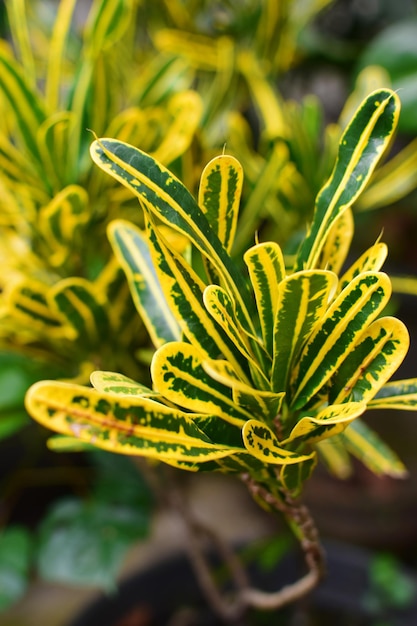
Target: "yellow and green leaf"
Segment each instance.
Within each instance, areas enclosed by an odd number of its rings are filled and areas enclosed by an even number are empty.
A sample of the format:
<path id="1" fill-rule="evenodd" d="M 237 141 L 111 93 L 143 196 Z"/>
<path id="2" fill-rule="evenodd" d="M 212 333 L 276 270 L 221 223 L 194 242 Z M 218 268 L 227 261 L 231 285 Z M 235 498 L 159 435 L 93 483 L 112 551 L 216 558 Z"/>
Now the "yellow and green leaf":
<path id="1" fill-rule="evenodd" d="M 244 259 L 249 271 L 251 281 L 255 296 L 260 323 L 263 341 L 267 351 L 272 357 L 273 351 L 273 331 L 276 312 L 278 304 L 279 284 L 285 276 L 285 266 L 282 251 L 279 245 L 274 242 L 269 242 L 265 243 L 260 243 L 250 248 L 244 255 Z"/>
<path id="2" fill-rule="evenodd" d="M 289 437 L 282 442 L 283 444 L 306 443 L 312 444 L 333 436 L 338 435 L 345 430 L 348 424 L 365 412 L 366 408 L 366 403 L 362 402 L 350 402 L 342 404 L 329 406 L 320 411 L 316 416 L 306 416 L 301 418 L 293 428 Z"/>
<path id="3" fill-rule="evenodd" d="M 370 409 L 381 409 L 412 410 L 417 408 L 417 378 L 412 378 L 410 379 L 393 381 L 386 384 L 381 388 L 373 399 L 369 402 L 368 407 Z"/>
<path id="4" fill-rule="evenodd" d="M 322 319 L 326 311 L 329 300 L 337 285 L 337 278 L 335 274 L 322 270 L 307 270 L 292 274 L 279 283 L 278 294 L 277 311 L 274 326 L 274 337 L 273 360 L 271 378 L 271 387 L 275 392 L 284 391 L 286 388 L 288 376 L 292 369 L 294 360 L 298 355 L 302 347 L 311 334 L 314 328 Z"/>
<path id="5" fill-rule="evenodd" d="M 337 160 L 331 177 L 318 194 L 312 223 L 308 233 L 298 252 L 296 269 L 312 268 L 316 266 L 324 244 L 335 221 L 358 197 L 366 185 L 373 171 L 389 143 L 397 125 L 399 113 L 399 98 L 393 91 L 388 89 L 382 89 L 374 92 L 367 97 L 357 111 L 341 138 Z"/>
<path id="6" fill-rule="evenodd" d="M 409 336 L 406 326 L 398 319 L 391 317 L 383 317 L 372 323 L 363 334 L 357 344 L 349 353 L 331 380 L 331 388 L 329 392 L 329 401 L 335 404 L 349 400 L 369 402 L 377 392 L 391 377 L 401 364 L 408 350 L 409 344 Z"/>
<path id="7" fill-rule="evenodd" d="M 391 287 L 388 275 L 381 273 L 366 272 L 359 275 L 339 294 L 315 328 L 302 350 L 292 381 L 293 389 L 292 406 L 295 410 L 302 408 L 323 386 L 331 377 L 354 347 L 365 329 L 380 313 L 388 301 L 391 294 Z"/>
<path id="8" fill-rule="evenodd" d="M 242 430 L 243 441 L 247 452 L 263 462 L 267 464 L 291 464 L 303 462 L 314 457 L 316 452 L 306 455 L 302 455 L 284 448 L 280 443 L 272 430 L 266 425 L 258 420 L 252 419 L 246 422 Z"/>
<path id="9" fill-rule="evenodd" d="M 95 389 L 53 381 L 43 381 L 32 386 L 26 395 L 26 406 L 31 415 L 44 426 L 62 434 L 76 437 L 82 441 L 103 449 L 121 454 L 145 456 L 163 461 L 167 459 L 189 462 L 201 462 L 214 460 L 240 451 L 240 449 L 212 443 L 193 421 L 193 416 L 178 409 L 171 408 L 147 398 L 117 396 L 113 394 L 98 393 Z"/>
<path id="10" fill-rule="evenodd" d="M 208 375 L 203 366 L 203 356 L 191 344 L 179 342 L 171 342 L 161 347 L 155 353 L 151 365 L 152 379 L 156 390 L 171 402 L 194 412 L 212 415 L 238 426 L 243 425 L 244 421 L 251 418 L 251 414 L 245 411 L 234 403 L 230 388 L 220 383 Z"/>
<path id="11" fill-rule="evenodd" d="M 111 393 L 119 395 L 130 396 L 148 397 L 157 399 L 160 395 L 158 392 L 150 389 L 144 385 L 120 373 L 104 371 L 93 371 L 90 377 L 91 384 L 97 391 L 105 393 Z"/>
<path id="12" fill-rule="evenodd" d="M 158 347 L 168 341 L 180 339 L 180 332 L 179 325 L 170 309 L 153 264 L 148 240 L 144 233 L 133 224 L 120 220 L 116 220 L 111 223 L 108 229 L 109 239 L 115 254 L 127 277 L 134 302 L 139 313 L 146 326 L 154 346 Z"/>

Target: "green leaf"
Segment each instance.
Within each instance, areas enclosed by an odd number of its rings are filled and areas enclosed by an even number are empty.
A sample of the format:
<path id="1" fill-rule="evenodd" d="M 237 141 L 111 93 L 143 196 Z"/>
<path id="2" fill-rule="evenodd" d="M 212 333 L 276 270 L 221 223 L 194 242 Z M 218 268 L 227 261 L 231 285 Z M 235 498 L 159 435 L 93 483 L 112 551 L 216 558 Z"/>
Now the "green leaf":
<path id="1" fill-rule="evenodd" d="M 391 317 L 384 317 L 372 323 L 361 337 L 359 342 L 347 356 L 331 381 L 332 386 L 329 395 L 329 401 L 336 404 L 351 399 L 357 401 L 369 402 L 377 392 L 391 377 L 403 360 L 409 347 L 409 336 L 406 326 L 398 319 Z"/>
<path id="2" fill-rule="evenodd" d="M 293 274 L 286 278 L 279 284 L 278 293 L 277 311 L 274 326 L 274 343 L 271 382 L 272 389 L 277 392 L 286 390 L 287 378 L 293 367 L 293 362 L 298 356 L 302 347 L 316 325 L 323 317 L 327 308 L 329 300 L 337 285 L 337 277 L 331 272 L 316 270 L 309 270 Z"/>
<path id="3" fill-rule="evenodd" d="M 243 439 L 246 450 L 252 455 L 266 464 L 290 464 L 299 463 L 310 459 L 316 456 L 314 452 L 309 455 L 301 455 L 286 449 L 282 446 L 271 429 L 260 421 L 252 419 L 246 422 L 242 430 Z"/>
<path id="4" fill-rule="evenodd" d="M 189 341 L 195 345 L 210 358 L 217 358 L 221 355 L 229 360 L 244 378 L 248 368 L 245 360 L 223 330 L 211 317 L 203 303 L 203 297 L 205 285 L 193 269 L 182 257 L 166 246 L 157 229 L 149 221 L 148 228 L 149 242 L 154 265 L 159 277 L 163 291 L 170 305 L 171 310 L 175 314 L 182 331 Z"/>
<path id="5" fill-rule="evenodd" d="M 337 160 L 331 177 L 318 194 L 312 223 L 308 233 L 299 250 L 297 257 L 296 269 L 312 268 L 316 266 L 324 243 L 335 221 L 358 197 L 363 190 L 395 131 L 399 114 L 399 100 L 397 95 L 389 89 L 381 89 L 370 94 L 361 105 L 341 138 Z"/>
<path id="6" fill-rule="evenodd" d="M 323 386 L 340 366 L 343 361 L 357 343 L 366 327 L 376 318 L 388 301 L 391 293 L 390 281 L 387 274 L 366 272 L 356 277 L 337 297 L 316 327 L 303 348 L 292 383 L 294 391 L 292 405 L 295 410 L 304 406 Z"/>
<path id="7" fill-rule="evenodd" d="M 368 408 L 372 409 L 389 408 L 398 410 L 411 410 L 417 406 L 417 378 L 410 379 L 393 381 L 386 384 L 381 388 L 373 399 L 368 403 Z"/>
<path id="8" fill-rule="evenodd" d="M 28 83 L 23 69 L 13 58 L 5 46 L 0 46 L 0 87 L 3 98 L 8 104 L 15 117 L 18 128 L 26 149 L 31 155 L 35 164 L 39 159 L 39 153 L 36 135 L 39 127 L 46 118 L 46 116 L 39 98 Z"/>
<path id="9" fill-rule="evenodd" d="M 150 389 L 144 385 L 133 380 L 125 375 L 113 372 L 101 371 L 94 371 L 90 377 L 91 383 L 97 391 L 107 393 L 113 393 L 118 395 L 146 397 L 153 398 L 157 398 L 161 395 L 155 391 Z"/>
<path id="10" fill-rule="evenodd" d="M 258 313 L 261 325 L 262 336 L 266 350 L 271 356 L 273 353 L 273 330 L 275 317 L 278 304 L 279 284 L 285 276 L 285 266 L 282 251 L 279 245 L 274 242 L 268 242 L 266 243 L 260 243 L 250 248 L 244 255 L 244 259 L 249 271 L 249 273 L 256 300 Z"/>
<path id="11" fill-rule="evenodd" d="M 130 455 L 140 455 L 160 460 L 175 460 L 189 462 L 200 462 L 213 460 L 232 454 L 241 449 L 212 443 L 193 421 L 193 415 L 143 397 L 125 397 L 109 393 L 100 393 L 93 389 L 75 385 L 53 381 L 41 381 L 30 388 L 26 396 L 26 407 L 30 415 L 44 426 L 64 435 L 74 436 L 85 442 L 108 451 Z"/>
<path id="12" fill-rule="evenodd" d="M 378 272 L 382 267 L 387 257 L 388 251 L 386 244 L 378 242 L 361 255 L 340 278 L 339 285 L 340 290 L 347 286 L 355 277 L 364 272 L 370 272 L 368 271 Z"/>
<path id="13" fill-rule="evenodd" d="M 243 178 L 242 166 L 234 157 L 227 155 L 222 155 L 214 158 L 207 164 L 203 171 L 200 182 L 198 202 L 213 229 L 226 250 L 230 253 L 232 248 L 236 229 Z"/>
<path id="14" fill-rule="evenodd" d="M 345 431 L 342 435 L 343 442 L 349 452 L 357 458 L 374 473 L 378 475 L 386 475 L 398 478 L 402 478 L 406 477 L 408 472 L 399 458 L 380 438 L 375 432 L 366 425 L 363 421 L 359 419 L 352 423 Z"/>
<path id="15" fill-rule="evenodd" d="M 335 404 L 331 405 L 322 410 L 315 417 L 306 416 L 301 418 L 293 428 L 290 435 L 286 440 L 281 443 L 285 444 L 298 442 L 313 444 L 323 439 L 337 435 L 344 431 L 351 421 L 355 419 L 363 413 L 366 409 L 366 404 L 363 402 L 349 402 L 337 405 Z"/>
<path id="16" fill-rule="evenodd" d="M 169 307 L 153 264 L 149 243 L 145 235 L 134 225 L 121 220 L 111 222 L 108 231 L 109 239 L 115 254 L 127 277 L 134 302 L 139 313 L 146 326 L 154 346 L 158 347 L 168 341 L 178 340 L 180 336 L 179 326 Z"/>
<path id="17" fill-rule="evenodd" d="M 0 533 L 0 610 L 5 610 L 24 595 L 28 586 L 30 573 L 32 546 L 32 540 L 27 530 L 22 527 L 16 526 L 11 526 Z"/>
<path id="18" fill-rule="evenodd" d="M 245 420 L 250 419 L 251 415 L 238 407 L 233 401 L 230 388 L 211 378 L 206 372 L 203 366 L 203 358 L 199 352 L 190 344 L 178 342 L 172 342 L 161 347 L 154 355 L 151 366 L 152 379 L 156 390 L 171 402 L 197 413 L 213 414 L 224 420 L 236 425 L 243 425 Z"/>
<path id="19" fill-rule="evenodd" d="M 251 300 L 247 284 L 238 268 L 234 264 L 209 223 L 205 215 L 187 189 L 172 173 L 150 156 L 134 147 L 120 141 L 105 138 L 95 140 L 90 149 L 92 159 L 97 165 L 131 190 L 140 200 L 145 209 L 186 236 L 214 266 L 235 299 L 241 315 L 249 331 L 253 331 Z"/>
<path id="20" fill-rule="evenodd" d="M 283 465 L 280 472 L 280 478 L 285 489 L 290 493 L 292 497 L 300 497 L 305 482 L 309 479 L 317 464 L 317 456 L 315 455 L 310 458 L 299 463 Z"/>
<path id="21" fill-rule="evenodd" d="M 109 591 L 115 589 L 116 579 L 128 548 L 135 542 L 146 535 L 148 530 L 148 521 L 139 509 L 127 504 L 104 502 L 85 502 L 72 498 L 56 503 L 42 522 L 39 539 L 38 556 L 38 566 L 41 576 L 46 580 L 56 583 L 73 584 L 103 588 Z"/>
<path id="22" fill-rule="evenodd" d="M 62 317 L 70 324 L 75 331 L 78 339 L 85 341 L 87 345 L 99 344 L 102 339 L 108 332 L 109 326 L 109 322 L 104 304 L 104 302 L 99 300 L 99 295 L 92 284 L 86 279 L 75 277 L 71 277 L 58 282 L 51 291 L 52 297 L 57 309 Z"/>

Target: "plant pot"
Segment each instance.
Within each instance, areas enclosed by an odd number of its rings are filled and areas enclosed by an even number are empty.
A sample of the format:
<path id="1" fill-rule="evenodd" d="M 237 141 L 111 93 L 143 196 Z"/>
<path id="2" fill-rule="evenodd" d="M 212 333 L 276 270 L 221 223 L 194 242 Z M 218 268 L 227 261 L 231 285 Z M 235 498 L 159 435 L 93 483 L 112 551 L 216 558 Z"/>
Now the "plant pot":
<path id="1" fill-rule="evenodd" d="M 311 595 L 296 604 L 277 611 L 264 613 L 252 611 L 240 622 L 239 626 L 270 625 L 295 626 L 302 623 L 311 626 L 372 626 L 383 619 L 392 626 L 415 626 L 417 622 L 417 576 L 402 568 L 396 573 L 398 585 L 406 584 L 410 592 L 406 604 L 388 601 L 383 589 L 378 589 L 371 577 L 373 553 L 344 544 L 327 543 L 325 547 L 327 558 L 327 573 L 325 579 Z M 188 560 L 182 553 L 138 573 L 123 581 L 116 594 L 109 596 L 102 595 L 67 626 L 212 626 L 224 623 L 207 607 Z M 277 589 L 295 580 L 302 572 L 302 562 L 298 554 L 288 554 L 270 571 L 264 571 L 254 564 L 249 568 L 252 582 L 263 589 Z"/>

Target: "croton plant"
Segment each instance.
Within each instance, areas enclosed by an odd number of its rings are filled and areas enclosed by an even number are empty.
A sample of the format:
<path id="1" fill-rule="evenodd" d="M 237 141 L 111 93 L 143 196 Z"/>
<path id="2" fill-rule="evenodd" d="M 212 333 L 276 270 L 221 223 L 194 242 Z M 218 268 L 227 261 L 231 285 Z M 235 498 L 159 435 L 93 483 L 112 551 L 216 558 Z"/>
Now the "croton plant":
<path id="1" fill-rule="evenodd" d="M 345 264 L 353 235 L 352 206 L 365 187 L 395 132 L 399 111 L 398 95 L 386 88 L 371 93 L 359 107 L 342 136 L 333 172 L 317 196 L 312 223 L 295 256 L 287 257 L 275 241 L 259 241 L 256 233 L 242 260 L 233 253 L 243 173 L 237 158 L 222 153 L 209 162 L 202 174 L 197 200 L 168 169 L 149 155 L 124 142 L 108 138 L 96 139 L 90 148 L 93 161 L 137 196 L 144 215 L 145 231 L 125 220 L 112 221 L 108 234 L 116 256 L 127 277 L 135 304 L 155 347 L 151 363 L 152 389 L 115 372 L 97 371 L 91 375 L 92 388 L 58 381 L 42 381 L 31 387 L 25 400 L 28 411 L 37 421 L 60 434 L 115 453 L 144 456 L 188 471 L 214 471 L 236 474 L 263 505 L 283 512 L 304 548 L 310 570 L 306 588 L 320 577 L 321 559 L 316 536 L 299 503 L 302 488 L 321 456 L 335 474 L 345 475 L 352 454 L 376 473 L 400 477 L 407 473 L 399 458 L 360 418 L 367 409 L 386 408 L 413 410 L 417 403 L 417 379 L 388 382 L 401 363 L 410 345 L 407 329 L 399 319 L 382 314 L 392 294 L 389 276 L 381 271 L 388 249 L 379 240 L 350 265 Z M 258 604 L 260 596 L 246 590 L 245 603 Z"/>

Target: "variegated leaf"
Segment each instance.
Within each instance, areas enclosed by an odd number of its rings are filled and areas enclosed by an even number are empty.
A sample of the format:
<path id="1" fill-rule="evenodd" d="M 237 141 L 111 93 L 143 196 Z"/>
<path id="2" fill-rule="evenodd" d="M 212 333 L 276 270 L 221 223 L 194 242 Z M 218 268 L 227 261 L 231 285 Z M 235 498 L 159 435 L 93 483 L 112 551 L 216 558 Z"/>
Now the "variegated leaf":
<path id="1" fill-rule="evenodd" d="M 306 416 L 301 418 L 293 428 L 289 437 L 282 442 L 284 445 L 298 443 L 307 443 L 311 444 L 339 434 L 345 430 L 349 423 L 361 415 L 366 409 L 366 404 L 363 402 L 349 402 L 343 404 L 335 405 L 331 405 L 322 410 L 315 417 Z"/>
<path id="2" fill-rule="evenodd" d="M 93 371 L 90 377 L 91 384 L 97 391 L 105 393 L 113 393 L 118 395 L 146 397 L 157 399 L 160 395 L 159 393 L 134 380 L 120 373 L 104 371 Z"/>
<path id="3" fill-rule="evenodd" d="M 391 317 L 384 317 L 377 320 L 370 325 L 361 337 L 358 343 L 349 353 L 331 380 L 331 388 L 329 392 L 329 401 L 336 404 L 351 399 L 355 401 L 362 401 L 369 402 L 381 387 L 388 381 L 404 359 L 409 347 L 409 336 L 406 326 L 398 319 Z"/>
<path id="4" fill-rule="evenodd" d="M 245 420 L 250 419 L 251 415 L 234 404 L 230 388 L 211 378 L 206 372 L 203 366 L 203 357 L 191 344 L 179 342 L 171 342 L 158 349 L 154 355 L 151 366 L 152 379 L 156 390 L 171 402 L 194 412 L 212 415 L 238 426 L 243 424 Z"/>
<path id="5" fill-rule="evenodd" d="M 314 452 L 308 455 L 302 455 L 284 448 L 280 443 L 272 430 L 262 422 L 257 420 L 252 419 L 244 424 L 242 431 L 243 441 L 246 449 L 249 453 L 266 464 L 290 464 L 303 462 L 316 456 Z"/>
<path id="6" fill-rule="evenodd" d="M 326 239 L 335 221 L 358 197 L 366 185 L 373 171 L 389 143 L 397 124 L 399 113 L 399 97 L 390 89 L 381 89 L 370 94 L 361 105 L 345 131 L 340 141 L 338 157 L 331 177 L 317 196 L 315 211 L 310 229 L 298 252 L 296 269 L 311 268 L 315 267 Z"/>
<path id="7" fill-rule="evenodd" d="M 42 104 L 38 95 L 28 83 L 27 78 L 23 70 L 20 66 L 14 59 L 5 46 L 0 46 L 0 87 L 3 97 L 8 104 L 15 117 L 16 123 L 26 148 L 31 154 L 34 165 L 39 159 L 39 154 L 36 136 L 39 127 L 46 118 Z M 44 182 L 47 187 L 47 181 Z"/>
<path id="8" fill-rule="evenodd" d="M 71 185 L 58 192 L 47 206 L 42 207 L 39 214 L 40 226 L 50 252 L 48 259 L 50 264 L 55 267 L 61 267 L 72 254 L 72 248 L 77 235 L 80 229 L 90 218 L 90 210 L 88 202 L 88 194 L 83 188 L 77 185 Z"/>
<path id="9" fill-rule="evenodd" d="M 280 473 L 280 479 L 285 489 L 291 496 L 295 498 L 299 497 L 306 481 L 309 479 L 317 464 L 317 456 L 315 455 L 310 458 L 296 464 L 287 464 L 282 466 Z"/>
<path id="10" fill-rule="evenodd" d="M 286 391 L 287 378 L 293 366 L 293 361 L 299 354 L 302 347 L 316 325 L 323 317 L 328 305 L 329 300 L 337 285 L 337 276 L 331 272 L 320 270 L 308 270 L 293 274 L 283 280 L 279 285 L 278 294 L 277 312 L 274 327 L 274 337 L 273 360 L 271 379 L 271 387 L 275 392 Z"/>
<path id="11" fill-rule="evenodd" d="M 163 461 L 167 459 L 189 462 L 211 461 L 240 451 L 240 449 L 211 443 L 208 438 L 195 424 L 191 415 L 164 405 L 147 398 L 117 396 L 113 394 L 98 393 L 95 389 L 52 381 L 43 381 L 32 386 L 26 395 L 26 407 L 32 417 L 48 428 L 65 435 L 74 436 L 82 441 L 115 453 L 145 456 Z"/>
<path id="12" fill-rule="evenodd" d="M 100 300 L 98 295 L 92 283 L 82 278 L 73 277 L 59 281 L 51 290 L 50 294 L 56 308 L 62 318 L 66 320 L 75 331 L 78 339 L 83 341 L 88 345 L 100 343 L 107 334 L 109 330 L 109 322 L 104 302 Z"/>
<path id="13" fill-rule="evenodd" d="M 222 155 L 216 157 L 209 162 L 204 169 L 200 181 L 198 203 L 206 215 L 211 226 L 226 249 L 230 253 L 233 243 L 236 229 L 243 178 L 243 172 L 242 167 L 237 159 L 228 155 Z"/>
<path id="14" fill-rule="evenodd" d="M 148 220 L 147 229 L 152 259 L 160 280 L 161 286 L 173 312 L 176 316 L 183 332 L 189 341 L 194 344 L 210 358 L 217 358 L 221 355 L 232 363 L 238 372 L 245 377 L 248 370 L 246 361 L 227 336 L 208 313 L 203 304 L 203 296 L 205 285 L 189 264 L 172 249 L 168 249 L 156 228 Z"/>
<path id="15" fill-rule="evenodd" d="M 253 310 L 248 285 L 238 267 L 234 264 L 209 223 L 205 215 L 184 185 L 167 169 L 147 154 L 125 143 L 112 139 L 97 139 L 92 145 L 90 150 L 93 161 L 100 167 L 130 189 L 140 200 L 142 205 L 151 213 L 189 238 L 192 242 L 213 265 L 234 297 L 241 316 L 241 320 L 249 332 L 253 332 L 252 316 Z"/>
<path id="16" fill-rule="evenodd" d="M 48 287 L 41 283 L 33 281 L 21 281 L 8 293 L 7 304 L 14 317 L 15 316 L 23 317 L 28 328 L 33 328 L 42 329 L 51 336 L 56 335 L 65 335 L 72 339 L 76 337 L 70 326 L 65 326 L 56 311 L 51 310 L 51 306 L 48 296 Z"/>
<path id="17" fill-rule="evenodd" d="M 339 295 L 334 301 L 304 346 L 292 381 L 293 389 L 292 408 L 301 409 L 323 386 L 340 366 L 343 361 L 358 341 L 361 335 L 366 328 L 380 313 L 388 301 L 391 294 L 391 287 L 388 275 L 381 273 L 366 272 L 356 277 Z"/>
<path id="18" fill-rule="evenodd" d="M 285 266 L 282 251 L 279 245 L 274 242 L 269 242 L 265 243 L 260 243 L 250 248 L 244 255 L 244 259 L 249 271 L 250 278 L 255 295 L 261 327 L 262 336 L 266 350 L 272 357 L 273 351 L 273 333 L 274 323 L 278 302 L 279 284 L 285 276 Z"/>
<path id="19" fill-rule="evenodd" d="M 381 440 L 379 436 L 360 419 L 358 419 L 349 426 L 341 436 L 344 444 L 350 453 L 357 458 L 374 473 L 378 475 L 386 475 L 398 478 L 403 478 L 407 476 L 407 471 L 404 465 L 395 453 Z"/>
<path id="20" fill-rule="evenodd" d="M 242 381 L 228 362 L 220 359 L 215 360 L 204 360 L 203 366 L 207 373 L 214 379 L 232 389 L 232 396 L 233 400 L 236 404 L 260 419 L 272 422 L 278 414 L 281 408 L 285 393 L 276 393 L 269 391 L 263 391 L 252 387 L 246 381 Z"/>
<path id="21" fill-rule="evenodd" d="M 135 305 L 147 329 L 154 346 L 158 347 L 168 341 L 178 340 L 180 336 L 179 325 L 170 308 L 154 267 L 148 240 L 144 233 L 138 228 L 132 224 L 121 220 L 116 220 L 111 223 L 108 229 L 108 235 L 115 254 L 127 277 Z"/>
<path id="22" fill-rule="evenodd" d="M 153 154 L 154 158 L 165 164 L 171 163 L 180 156 L 187 150 L 191 143 L 200 121 L 202 113 L 202 99 L 196 91 L 186 91 L 177 93 L 167 102 L 167 112 L 171 114 L 173 119 L 172 123 L 168 128 L 162 141 Z"/>
<path id="23" fill-rule="evenodd" d="M 361 273 L 370 271 L 377 272 L 381 269 L 387 257 L 388 251 L 387 245 L 381 242 L 377 242 L 358 258 L 346 272 L 340 277 L 339 286 L 340 290 L 347 286 L 353 279 Z"/>
<path id="24" fill-rule="evenodd" d="M 349 208 L 342 213 L 332 226 L 326 239 L 322 249 L 318 266 L 335 273 L 339 275 L 348 254 L 354 233 L 354 223 L 352 210 Z"/>
<path id="25" fill-rule="evenodd" d="M 315 448 L 317 451 L 320 458 L 327 468 L 330 473 L 342 480 L 349 478 L 352 474 L 352 464 L 351 459 L 342 438 L 343 437 L 343 433 L 339 436 L 335 436 L 328 439 L 323 439 L 315 444 Z M 359 417 L 357 421 L 361 421 Z"/>
<path id="26" fill-rule="evenodd" d="M 396 380 L 388 383 L 383 386 L 369 403 L 367 408 L 384 409 L 409 410 L 417 408 L 417 378 L 410 378 L 412 379 L 400 380 Z"/>
<path id="27" fill-rule="evenodd" d="M 45 83 L 46 103 L 49 111 L 56 111 L 59 105 L 60 93 L 62 87 L 64 63 L 63 62 L 65 49 L 71 25 L 73 14 L 77 0 L 62 0 L 57 7 L 57 12 L 52 33 L 49 44 L 49 54 L 47 70 L 47 75 Z"/>
<path id="28" fill-rule="evenodd" d="M 69 168 L 69 164 L 67 158 L 69 147 L 71 132 L 75 124 L 75 116 L 73 112 L 69 111 L 61 111 L 49 116 L 39 127 L 37 134 L 37 141 L 39 148 L 39 152 L 42 158 L 42 166 L 51 182 L 52 188 L 55 192 L 61 189 L 70 181 Z"/>

